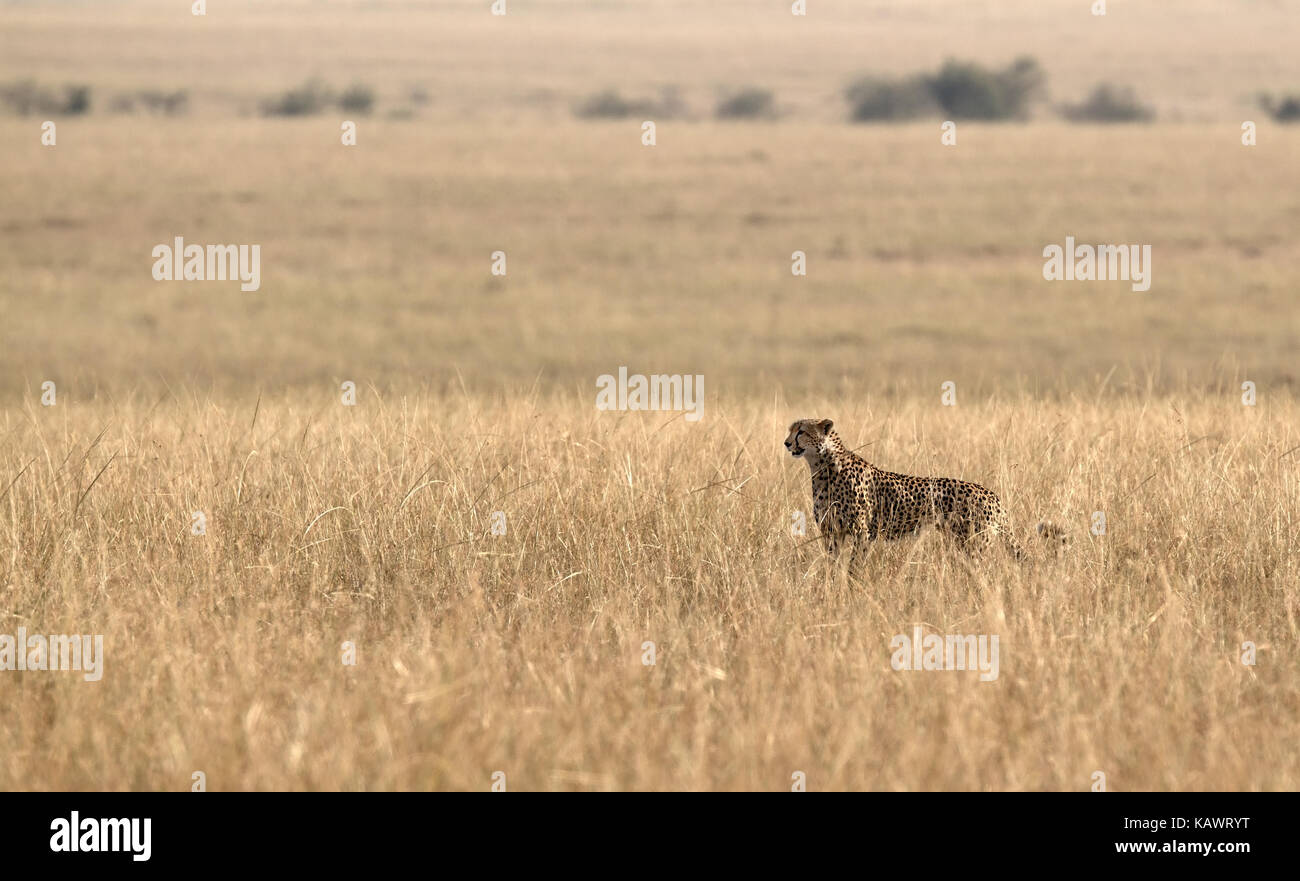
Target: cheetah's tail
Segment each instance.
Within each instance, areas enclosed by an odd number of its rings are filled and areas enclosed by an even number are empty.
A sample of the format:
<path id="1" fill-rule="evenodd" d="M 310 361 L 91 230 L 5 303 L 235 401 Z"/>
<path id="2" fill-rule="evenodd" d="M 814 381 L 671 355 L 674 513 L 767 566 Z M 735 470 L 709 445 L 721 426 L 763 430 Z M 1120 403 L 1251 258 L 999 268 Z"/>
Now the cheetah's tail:
<path id="1" fill-rule="evenodd" d="M 1068 537 L 1066 531 L 1061 527 L 1047 520 L 1038 522 L 1036 529 L 1037 534 L 1051 545 L 1057 547 L 1068 543 Z M 1009 550 L 1017 560 L 1023 560 L 1027 557 L 1025 550 L 1008 531 L 1004 531 L 1002 536 Z"/>
<path id="2" fill-rule="evenodd" d="M 1069 536 L 1064 528 L 1048 520 L 1042 520 L 1037 524 L 1036 529 L 1037 534 L 1050 545 L 1057 546 L 1068 544 L 1069 540 Z"/>

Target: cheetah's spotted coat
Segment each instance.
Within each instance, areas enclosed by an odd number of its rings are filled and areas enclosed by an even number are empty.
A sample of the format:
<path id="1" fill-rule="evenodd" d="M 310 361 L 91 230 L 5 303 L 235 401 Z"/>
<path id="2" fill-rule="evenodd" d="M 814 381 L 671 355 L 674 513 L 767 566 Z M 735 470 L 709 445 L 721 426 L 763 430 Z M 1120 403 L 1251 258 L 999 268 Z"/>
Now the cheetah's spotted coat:
<path id="1" fill-rule="evenodd" d="M 785 445 L 794 457 L 807 460 L 812 475 L 813 513 L 826 549 L 834 557 L 849 543 L 854 559 L 865 550 L 866 542 L 879 538 L 896 539 L 913 534 L 926 525 L 933 525 L 965 547 L 977 540 L 985 545 L 996 536 L 1019 558 L 1024 552 L 1011 535 L 1005 510 L 997 494 L 975 483 L 951 478 L 910 476 L 883 471 L 847 449 L 833 430 L 832 420 L 803 419 L 792 424 Z M 1040 524 L 1039 531 L 1052 538 L 1059 538 L 1059 530 L 1049 524 Z"/>

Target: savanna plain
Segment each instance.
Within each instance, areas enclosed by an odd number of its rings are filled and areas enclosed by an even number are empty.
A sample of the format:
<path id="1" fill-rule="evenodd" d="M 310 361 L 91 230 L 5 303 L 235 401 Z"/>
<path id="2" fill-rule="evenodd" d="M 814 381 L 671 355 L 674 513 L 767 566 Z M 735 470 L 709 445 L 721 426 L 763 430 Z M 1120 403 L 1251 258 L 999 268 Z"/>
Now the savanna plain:
<path id="1" fill-rule="evenodd" d="M 788 789 L 801 771 L 809 789 L 1090 790 L 1100 770 L 1112 791 L 1300 788 L 1300 565 L 1300 409 L 1296 368 L 1300 126 L 1276 125 L 1251 102 L 1256 89 L 1300 87 L 1300 63 L 1279 42 L 1296 4 L 1188 4 L 1089 17 L 1086 3 L 818 3 L 802 23 L 781 3 L 514 4 L 500 21 L 483 4 L 215 3 L 201 19 L 177 3 L 0 4 L 0 82 L 90 83 L 93 109 L 57 120 L 57 146 L 41 145 L 41 116 L 0 115 L 0 633 L 103 634 L 103 679 L 52 671 L 0 671 L 0 789 L 186 790 L 199 770 L 210 789 L 487 790 L 501 771 L 510 790 Z M 807 467 L 781 447 L 789 423 L 830 417 L 848 445 L 885 470 L 971 479 L 1002 495 L 1028 559 L 961 553 L 930 535 L 873 548 L 861 572 L 847 572 L 791 526 L 811 507 Z M 1134 85 L 1159 113 L 1148 125 L 1073 125 L 1043 110 L 1021 123 L 958 122 L 956 146 L 940 144 L 940 119 L 870 126 L 848 122 L 842 89 L 855 74 L 930 69 L 951 54 L 998 65 L 1026 52 L 1041 58 L 1054 98 L 1079 97 L 1106 73 Z M 259 243 L 262 283 L 153 281 L 151 248 L 179 236 L 196 243 Z M 1151 244 L 1153 283 L 1044 281 L 1042 249 L 1069 236 L 1081 242 Z M 890 640 L 919 624 L 926 632 L 998 635 L 1000 675 L 892 670 Z M 702 415 L 596 409 L 596 378 L 628 372 L 704 376 Z M 340 144 L 341 111 L 267 117 L 258 103 L 312 77 L 374 85 L 354 147 Z M 681 105 L 643 146 L 641 119 L 579 119 L 573 104 L 608 87 L 655 96 L 671 86 Z M 754 84 L 775 91 L 772 118 L 721 122 L 710 114 L 716 95 Z M 149 87 L 188 92 L 185 114 L 113 113 L 110 97 Z M 1057 552 L 1033 539 L 1040 518 L 1065 526 L 1071 542 Z M 1258 144 L 1242 146 L 1242 121 L 1258 123 Z M 792 252 L 806 253 L 807 275 L 792 275 Z"/>

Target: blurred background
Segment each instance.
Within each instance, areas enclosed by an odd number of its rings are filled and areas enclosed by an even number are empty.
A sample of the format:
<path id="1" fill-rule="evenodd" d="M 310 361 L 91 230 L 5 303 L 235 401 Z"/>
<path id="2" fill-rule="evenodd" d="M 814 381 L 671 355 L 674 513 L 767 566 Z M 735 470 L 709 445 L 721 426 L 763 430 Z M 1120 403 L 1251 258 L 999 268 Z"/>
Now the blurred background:
<path id="1" fill-rule="evenodd" d="M 706 373 L 712 394 L 797 393 L 833 382 L 888 394 L 955 380 L 984 393 L 1023 387 L 1048 396 L 1084 389 L 1220 387 L 1244 378 L 1292 386 L 1300 323 L 1294 304 L 1300 218 L 1296 156 L 1300 153 L 1300 56 L 1294 49 L 1296 2 L 1110 3 L 1103 17 L 1085 0 L 810 1 L 803 17 L 784 2 L 508 2 L 504 17 L 476 2 L 217 2 L 195 17 L 186 2 L 0 2 L 0 397 L 28 396 L 45 378 L 73 382 L 81 392 L 154 395 L 163 383 L 242 394 L 347 379 L 375 386 L 591 389 L 596 376 L 626 364 L 633 372 Z M 262 289 L 247 293 L 231 282 L 155 283 L 150 249 L 179 235 L 191 243 L 262 245 Z M 1142 294 L 1125 282 L 1044 282 L 1042 249 L 1070 235 L 1081 242 L 1151 244 L 1154 285 Z M 340 144 L 342 121 L 357 122 L 357 146 Z M 941 145 L 941 122 L 957 122 L 957 146 Z M 507 252 L 507 275 L 491 275 L 491 253 Z M 793 251 L 807 253 L 807 276 L 791 275 Z M 1242 122 L 1257 124 L 1257 147 L 1242 146 Z M 43 121 L 56 122 L 57 145 L 41 145 Z M 656 146 L 642 145 L 643 121 L 656 122 Z"/>

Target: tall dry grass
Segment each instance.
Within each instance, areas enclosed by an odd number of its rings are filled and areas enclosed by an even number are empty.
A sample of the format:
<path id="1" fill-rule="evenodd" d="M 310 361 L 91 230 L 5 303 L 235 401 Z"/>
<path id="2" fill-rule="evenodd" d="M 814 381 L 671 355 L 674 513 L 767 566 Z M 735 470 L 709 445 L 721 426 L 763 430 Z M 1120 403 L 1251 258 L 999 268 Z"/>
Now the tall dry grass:
<path id="1" fill-rule="evenodd" d="M 389 400 L 363 389 L 354 408 L 328 397 L 87 401 L 5 412 L 0 430 L 0 552 L 6 631 L 104 633 L 104 679 L 89 684 L 73 673 L 2 673 L 0 788 L 183 789 L 200 769 L 213 789 L 485 789 L 500 770 L 512 789 L 783 789 L 802 770 L 813 789 L 1087 789 L 1099 769 L 1112 789 L 1295 789 L 1300 670 L 1296 655 L 1297 409 L 1291 402 L 1088 396 L 1066 401 L 910 401 L 822 399 L 815 408 L 883 468 L 972 478 L 1000 492 L 1026 535 L 1041 515 L 1070 526 L 1074 543 L 1058 557 L 1041 548 L 1023 565 L 997 553 L 969 559 L 931 537 L 876 547 L 860 579 L 828 566 L 817 545 L 790 535 L 792 513 L 809 508 L 808 469 L 779 448 L 786 423 L 811 412 L 781 399 L 721 399 L 696 426 L 662 413 L 597 413 L 589 396 L 483 398 L 444 392 Z M 931 631 L 999 635 L 1001 676 L 992 683 L 963 672 L 894 672 L 888 642 L 918 622 Z M 1240 644 L 1259 645 L 1257 666 L 1239 664 Z M 1094 510 L 1108 515 L 1104 538 L 1088 531 Z M 206 512 L 207 535 L 191 535 L 191 512 Z M 506 514 L 506 535 L 490 534 L 493 511 Z M 356 643 L 358 664 L 342 664 L 342 642 Z M 643 642 L 655 642 L 658 663 L 642 665 Z"/>
<path id="2" fill-rule="evenodd" d="M 1298 719 L 1296 642 L 1297 340 L 1294 158 L 1300 133 L 1261 120 L 1257 147 L 1239 142 L 1257 92 L 1292 88 L 1300 63 L 1290 41 L 1294 4 L 1119 4 L 1095 19 L 1084 1 L 820 0 L 802 21 L 778 3 L 517 4 L 499 21 L 480 3 L 221 2 L 200 20 L 173 1 L 0 6 L 0 81 L 90 85 L 94 112 L 58 120 L 58 146 L 42 146 L 38 118 L 0 115 L 0 631 L 103 634 L 107 658 L 99 683 L 72 673 L 0 672 L 0 789 L 184 789 L 199 770 L 213 789 L 485 789 L 500 770 L 512 789 L 787 788 L 798 770 L 813 788 L 1087 788 L 1099 769 L 1112 789 L 1296 788 Z M 876 547 L 859 578 L 828 566 L 815 542 L 789 534 L 793 513 L 809 509 L 808 473 L 779 446 L 791 419 L 831 416 L 850 444 L 887 469 L 975 479 L 1003 495 L 1024 538 L 1043 516 L 1070 526 L 1075 542 L 1060 556 L 966 558 L 930 538 Z M 1079 100 L 1103 77 L 1132 87 L 1160 113 L 1154 126 L 960 125 L 958 147 L 941 146 L 938 125 L 851 126 L 842 90 L 861 73 L 904 76 L 956 57 L 999 66 L 1028 51 L 1048 68 L 1052 101 Z M 595 411 L 593 380 L 623 364 L 633 372 L 705 375 L 704 421 Z M 263 289 L 151 281 L 151 247 L 180 235 L 190 242 L 261 244 Z M 1070 235 L 1082 242 L 1152 244 L 1153 288 L 1043 282 L 1041 249 Z M 999 636 L 1001 674 L 893 672 L 888 642 L 917 623 L 935 631 Z M 345 149 L 335 112 L 294 120 L 257 118 L 259 103 L 313 77 L 374 88 L 377 106 Z M 636 99 L 675 85 L 686 109 L 643 148 L 638 121 L 575 121 L 574 101 L 609 88 Z M 721 93 L 770 88 L 780 119 L 756 124 L 703 122 Z M 190 96 L 186 117 L 110 113 L 113 97 L 147 90 Z M 356 408 L 339 404 L 341 380 L 361 387 Z M 958 407 L 940 407 L 939 384 L 957 382 Z M 509 253 L 508 277 L 489 275 L 494 250 Z M 1241 381 L 1258 382 L 1259 405 L 1240 405 Z M 793 250 L 808 254 L 808 277 L 790 275 Z M 1237 662 L 1244 641 L 1260 647 L 1256 667 Z M 44 381 L 57 383 L 57 405 L 38 405 Z M 1106 536 L 1089 533 L 1092 512 L 1107 514 Z"/>

